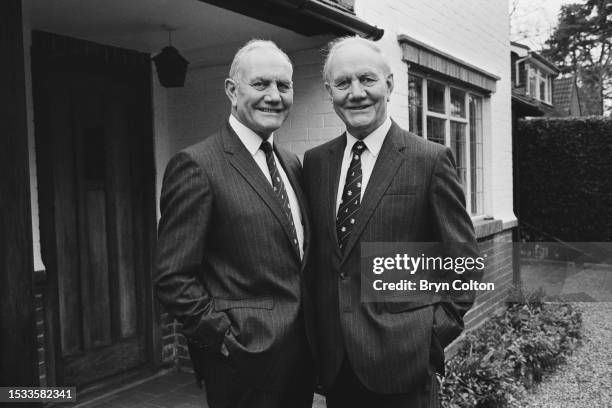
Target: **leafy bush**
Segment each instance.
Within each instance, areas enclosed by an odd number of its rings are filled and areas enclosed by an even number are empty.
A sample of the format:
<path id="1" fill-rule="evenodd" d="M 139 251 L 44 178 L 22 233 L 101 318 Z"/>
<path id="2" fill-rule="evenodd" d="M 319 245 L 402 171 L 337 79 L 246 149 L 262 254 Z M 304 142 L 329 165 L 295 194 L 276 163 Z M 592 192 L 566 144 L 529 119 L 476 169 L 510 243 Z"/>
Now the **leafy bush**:
<path id="1" fill-rule="evenodd" d="M 612 240 L 612 192 L 612 124 L 612 119 L 599 117 L 537 119 L 520 121 L 515 131 L 517 146 L 514 150 L 517 172 L 516 179 L 519 201 L 517 211 L 518 219 L 535 228 L 521 230 L 523 240 L 529 242 L 539 241 L 548 242 L 550 238 L 537 232 L 541 231 L 567 242 L 606 242 Z"/>
<path id="2" fill-rule="evenodd" d="M 545 303 L 537 300 L 531 302 L 525 301 L 511 304 L 504 313 L 485 322 L 481 327 L 466 334 L 459 347 L 456 355 L 446 362 L 446 375 L 441 381 L 441 400 L 443 408 L 485 408 L 518 407 L 518 402 L 526 390 L 542 379 L 542 375 L 565 361 L 566 356 L 574 350 L 579 341 L 582 321 L 580 311 L 570 304 Z M 524 298 L 533 300 L 533 296 Z"/>

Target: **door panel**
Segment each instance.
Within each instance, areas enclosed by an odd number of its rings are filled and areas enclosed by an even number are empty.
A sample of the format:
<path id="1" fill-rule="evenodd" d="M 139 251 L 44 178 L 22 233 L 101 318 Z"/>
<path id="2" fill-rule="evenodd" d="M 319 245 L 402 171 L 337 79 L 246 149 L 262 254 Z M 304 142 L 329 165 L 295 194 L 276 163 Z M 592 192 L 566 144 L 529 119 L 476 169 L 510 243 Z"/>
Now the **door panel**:
<path id="1" fill-rule="evenodd" d="M 150 361 L 150 339 L 145 332 L 151 325 L 151 315 L 146 313 L 150 274 L 146 272 L 150 252 L 147 247 L 146 188 L 142 182 L 148 178 L 143 147 L 143 96 L 133 77 L 119 75 L 116 69 L 105 69 L 104 64 L 85 64 L 79 70 L 64 62 L 66 53 L 57 57 L 46 57 L 44 75 L 37 69 L 35 110 L 37 143 L 47 149 L 38 149 L 39 183 L 49 183 L 39 200 L 41 207 L 53 209 L 41 212 L 41 224 L 50 225 L 53 234 L 41 234 L 42 254 L 52 254 L 45 262 L 57 280 L 57 353 L 56 360 L 58 384 L 84 386 L 139 367 Z M 79 59 L 71 55 L 71 63 Z"/>

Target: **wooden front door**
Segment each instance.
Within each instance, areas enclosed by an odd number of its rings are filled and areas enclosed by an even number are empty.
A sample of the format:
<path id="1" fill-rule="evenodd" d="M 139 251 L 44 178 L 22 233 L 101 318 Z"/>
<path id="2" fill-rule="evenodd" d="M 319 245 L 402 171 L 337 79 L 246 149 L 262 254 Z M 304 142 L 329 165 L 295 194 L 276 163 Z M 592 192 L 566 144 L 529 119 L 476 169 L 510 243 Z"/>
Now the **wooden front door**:
<path id="1" fill-rule="evenodd" d="M 152 179 L 152 168 L 147 153 L 151 151 L 152 137 L 147 121 L 147 110 L 142 106 L 150 106 L 150 99 L 144 99 L 136 67 L 125 66 L 125 61 L 113 61 L 112 55 L 126 52 L 110 48 L 105 57 L 88 48 L 101 46 L 38 32 L 33 38 L 36 137 L 41 227 L 41 247 L 52 290 L 48 291 L 55 301 L 46 303 L 54 309 L 55 362 L 58 384 L 85 386 L 144 365 L 150 360 L 150 324 L 151 314 L 147 312 L 150 301 L 150 250 L 148 242 L 152 215 L 148 182 Z"/>

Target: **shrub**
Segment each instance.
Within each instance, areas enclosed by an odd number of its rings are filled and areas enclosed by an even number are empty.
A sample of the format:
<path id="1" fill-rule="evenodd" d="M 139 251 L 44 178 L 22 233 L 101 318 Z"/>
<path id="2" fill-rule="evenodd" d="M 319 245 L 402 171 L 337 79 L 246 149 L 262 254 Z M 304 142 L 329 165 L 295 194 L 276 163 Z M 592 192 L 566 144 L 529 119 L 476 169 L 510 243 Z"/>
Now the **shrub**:
<path id="1" fill-rule="evenodd" d="M 516 179 L 519 201 L 517 214 L 520 220 L 536 229 L 522 229 L 522 238 L 527 241 L 551 241 L 537 231 L 541 231 L 567 242 L 606 242 L 612 240 L 612 192 L 612 125 L 612 120 L 599 117 L 586 118 L 540 119 L 520 121 L 515 131 L 517 146 L 515 150 Z"/>
<path id="2" fill-rule="evenodd" d="M 526 390 L 541 380 L 544 373 L 564 362 L 567 355 L 573 351 L 580 339 L 581 313 L 572 304 L 545 303 L 537 301 L 513 303 L 501 315 L 493 317 L 477 329 L 467 333 L 461 343 L 455 356 L 446 362 L 446 375 L 441 381 L 441 400 L 443 408 L 480 408 L 519 407 L 518 402 Z"/>

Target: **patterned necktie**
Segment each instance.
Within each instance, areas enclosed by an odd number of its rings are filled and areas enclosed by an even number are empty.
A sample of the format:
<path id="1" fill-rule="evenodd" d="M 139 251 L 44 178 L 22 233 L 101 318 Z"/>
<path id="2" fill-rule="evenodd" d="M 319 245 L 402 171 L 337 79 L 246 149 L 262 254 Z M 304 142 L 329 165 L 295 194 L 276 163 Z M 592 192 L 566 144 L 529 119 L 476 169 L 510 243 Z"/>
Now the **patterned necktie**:
<path id="1" fill-rule="evenodd" d="M 361 198 L 362 174 L 361 162 L 360 157 L 366 147 L 363 141 L 358 141 L 353 145 L 352 152 L 352 157 L 347 174 L 340 204 L 337 215 L 337 225 L 336 223 L 338 241 L 340 249 L 344 249 L 356 220 L 360 208 Z"/>
<path id="2" fill-rule="evenodd" d="M 275 161 L 272 145 L 267 141 L 263 141 L 260 147 L 260 149 L 265 152 L 267 164 L 271 178 L 274 191 L 279 200 L 284 213 L 288 220 L 290 225 L 291 239 L 294 245 L 299 249 L 299 245 L 288 196 L 283 182 Z"/>

